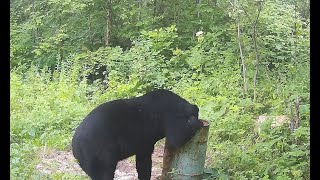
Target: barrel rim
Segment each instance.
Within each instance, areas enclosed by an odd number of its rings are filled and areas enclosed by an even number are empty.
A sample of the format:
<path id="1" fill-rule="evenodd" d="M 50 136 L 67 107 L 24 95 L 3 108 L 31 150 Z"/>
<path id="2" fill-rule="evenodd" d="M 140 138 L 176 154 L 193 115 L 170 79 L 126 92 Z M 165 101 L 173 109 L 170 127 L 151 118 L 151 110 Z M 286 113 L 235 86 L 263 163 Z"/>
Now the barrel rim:
<path id="1" fill-rule="evenodd" d="M 203 127 L 206 127 L 210 125 L 208 121 L 203 119 L 198 119 L 203 123 Z"/>

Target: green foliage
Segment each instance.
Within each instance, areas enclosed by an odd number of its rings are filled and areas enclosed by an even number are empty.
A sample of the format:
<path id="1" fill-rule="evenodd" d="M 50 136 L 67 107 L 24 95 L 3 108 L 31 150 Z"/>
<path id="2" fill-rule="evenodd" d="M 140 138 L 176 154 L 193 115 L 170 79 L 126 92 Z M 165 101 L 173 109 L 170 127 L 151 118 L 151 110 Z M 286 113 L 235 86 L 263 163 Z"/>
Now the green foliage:
<path id="1" fill-rule="evenodd" d="M 156 29 L 152 31 L 143 31 L 141 32 L 144 37 L 148 40 L 151 40 L 152 44 L 152 49 L 157 52 L 158 52 L 162 55 L 166 56 L 167 57 L 171 55 L 172 53 L 174 42 L 178 36 L 176 32 L 178 30 L 177 29 L 174 25 L 164 29 L 160 28 L 161 29 Z"/>
<path id="2" fill-rule="evenodd" d="M 28 142 L 22 142 L 16 143 L 18 142 L 12 142 L 11 138 L 10 141 L 10 172 L 11 178 L 22 178 L 27 179 L 31 177 L 34 173 L 35 169 L 34 168 L 37 162 L 37 158 L 35 155 L 37 148 Z M 10 138 L 14 135 L 10 134 Z"/>
<path id="3" fill-rule="evenodd" d="M 10 164 L 12 165 L 11 172 L 12 177 L 22 177 L 27 178 L 31 176 L 33 172 L 37 157 L 36 151 L 37 147 L 44 146 L 53 147 L 59 149 L 64 149 L 70 146 L 71 135 L 73 134 L 74 127 L 78 124 L 80 119 L 90 110 L 90 105 L 86 100 L 85 96 L 84 85 L 75 86 L 75 84 L 70 82 L 65 76 L 62 71 L 60 75 L 53 74 L 53 78 L 46 68 L 39 72 L 35 67 L 31 67 L 26 73 L 21 74 L 16 72 L 17 71 L 12 69 L 10 83 L 11 88 L 10 99 L 10 127 L 11 153 Z M 54 79 L 53 84 L 50 78 Z"/>

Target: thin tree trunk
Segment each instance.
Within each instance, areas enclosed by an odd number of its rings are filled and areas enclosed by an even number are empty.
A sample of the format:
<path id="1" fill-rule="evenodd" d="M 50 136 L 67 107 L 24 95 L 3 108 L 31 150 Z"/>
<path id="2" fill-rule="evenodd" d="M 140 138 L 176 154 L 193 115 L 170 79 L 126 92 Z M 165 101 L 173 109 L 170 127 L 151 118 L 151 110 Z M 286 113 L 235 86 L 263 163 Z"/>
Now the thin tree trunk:
<path id="1" fill-rule="evenodd" d="M 295 17 L 294 30 L 292 34 L 292 38 L 294 43 L 294 49 L 292 59 L 293 59 L 293 63 L 294 65 L 297 61 L 296 60 L 296 53 L 297 47 L 296 49 L 297 45 L 297 21 L 296 21 L 298 17 L 297 16 L 297 1 L 295 0 L 294 4 L 295 3 L 294 11 L 295 9 Z"/>
<path id="2" fill-rule="evenodd" d="M 60 62 L 62 62 L 64 58 L 64 53 L 63 48 L 64 44 L 64 40 L 62 39 L 60 43 L 59 52 L 60 58 Z M 63 26 L 62 25 L 62 21 L 61 16 L 62 12 L 60 12 L 61 14 L 59 16 L 59 27 Z"/>
<path id="3" fill-rule="evenodd" d="M 290 128 L 292 134 L 296 129 L 298 129 L 300 126 L 301 121 L 300 112 L 300 98 L 298 95 L 294 101 L 292 106 L 290 102 L 290 106 L 291 113 L 290 118 Z M 302 142 L 298 139 L 300 138 L 294 138 L 295 143 L 299 144 Z"/>
<path id="4" fill-rule="evenodd" d="M 254 23 L 253 28 L 253 38 L 255 54 L 256 59 L 255 66 L 254 83 L 254 97 L 253 101 L 255 102 L 257 94 L 256 88 L 258 72 L 259 70 L 259 62 L 260 64 L 259 54 L 257 46 L 256 35 L 256 28 L 259 16 L 262 9 L 262 8 L 261 4 L 259 7 L 258 14 Z"/>
<path id="5" fill-rule="evenodd" d="M 34 21 L 34 25 L 37 27 L 32 28 L 32 40 L 33 44 L 32 48 L 34 48 L 36 46 L 38 37 L 38 29 L 36 24 Z M 32 15 L 34 18 L 36 10 L 35 4 L 35 1 L 33 0 L 31 0 L 32 8 Z"/>
<path id="6" fill-rule="evenodd" d="M 142 8 L 141 10 L 142 4 L 141 6 L 142 2 L 141 1 L 143 0 L 138 0 L 138 6 L 139 12 L 138 21 L 142 20 L 141 19 L 141 14 Z"/>
<path id="7" fill-rule="evenodd" d="M 107 0 L 106 3 L 106 24 L 105 39 L 105 46 L 109 46 L 110 42 L 111 34 L 110 26 L 111 28 L 110 20 L 111 22 L 111 11 L 112 3 L 111 5 L 112 1 L 111 0 Z"/>
<path id="8" fill-rule="evenodd" d="M 237 33 L 238 43 L 240 54 L 241 60 L 241 64 L 243 76 L 243 79 L 244 83 L 243 81 L 244 91 L 246 95 L 247 93 L 247 87 L 246 72 L 245 60 L 243 55 L 241 43 L 240 32 L 240 20 L 238 16 L 237 25 Z"/>
<path id="9" fill-rule="evenodd" d="M 254 96 L 253 100 L 255 103 L 257 91 L 256 90 L 257 79 L 259 68 L 259 57 L 257 48 L 256 37 L 256 28 L 254 25 L 253 34 L 254 47 L 256 60 L 255 65 L 254 83 Z"/>
<path id="10" fill-rule="evenodd" d="M 154 16 L 152 17 L 156 17 L 157 15 L 157 0 L 154 0 L 153 8 L 153 12 Z"/>
<path id="11" fill-rule="evenodd" d="M 254 96 L 253 101 L 257 100 L 256 99 L 257 93 L 256 89 L 257 79 L 259 67 L 259 62 L 260 62 L 258 49 L 256 39 L 256 28 L 259 16 L 262 9 L 262 3 L 264 2 L 260 2 L 259 8 L 258 10 L 258 14 L 255 20 L 252 24 L 253 32 L 252 37 L 254 44 L 254 49 L 256 61 L 255 63 L 255 67 L 254 82 Z M 250 21 L 251 21 L 251 19 L 249 15 L 248 15 L 246 11 L 244 11 L 245 14 Z M 239 5 L 244 9 L 241 4 Z"/>
<path id="12" fill-rule="evenodd" d="M 301 119 L 300 116 L 300 99 L 301 98 L 297 97 L 295 103 L 296 116 L 295 123 L 295 129 L 299 128 L 300 126 Z"/>
<path id="13" fill-rule="evenodd" d="M 238 13 L 236 20 L 237 26 L 237 36 L 239 49 L 241 61 L 241 68 L 240 68 L 242 73 L 243 79 L 243 83 L 244 93 L 247 94 L 248 89 L 247 85 L 246 74 L 246 70 L 245 59 L 243 55 L 241 41 L 240 23 L 240 17 Z M 238 11 L 237 1 L 235 0 L 234 0 L 233 5 L 230 1 L 230 3 L 233 7 L 233 11 Z"/>
<path id="14" fill-rule="evenodd" d="M 201 4 L 201 0 L 197 0 L 195 1 L 196 3 L 196 7 L 200 6 Z M 201 29 L 197 29 L 193 31 L 193 40 L 195 38 L 195 34 Z M 197 12 L 197 20 L 200 20 L 200 13 L 198 9 Z"/>
<path id="15" fill-rule="evenodd" d="M 144 8 L 146 8 L 146 5 L 144 1 L 142 0 L 138 0 L 138 5 L 139 11 L 138 22 L 143 21 L 143 16 L 142 18 L 143 14 Z M 139 33 L 140 31 L 140 27 L 138 25 L 137 29 Z"/>
<path id="16" fill-rule="evenodd" d="M 197 6 L 200 6 L 201 4 L 201 0 L 196 0 Z M 200 13 L 198 9 L 197 14 L 198 20 L 200 17 Z"/>
<path id="17" fill-rule="evenodd" d="M 90 45 L 89 50 L 92 51 L 94 46 L 93 38 L 92 25 L 92 17 L 90 14 L 89 19 L 89 37 Z"/>
<path id="18" fill-rule="evenodd" d="M 64 57 L 63 46 L 63 42 L 61 42 L 60 47 L 60 51 L 59 49 L 60 53 L 60 61 L 62 62 Z"/>
<path id="19" fill-rule="evenodd" d="M 177 5 L 176 3 L 174 6 L 173 20 L 174 24 L 176 24 L 177 16 L 177 12 L 178 14 L 177 10 L 178 12 Z"/>

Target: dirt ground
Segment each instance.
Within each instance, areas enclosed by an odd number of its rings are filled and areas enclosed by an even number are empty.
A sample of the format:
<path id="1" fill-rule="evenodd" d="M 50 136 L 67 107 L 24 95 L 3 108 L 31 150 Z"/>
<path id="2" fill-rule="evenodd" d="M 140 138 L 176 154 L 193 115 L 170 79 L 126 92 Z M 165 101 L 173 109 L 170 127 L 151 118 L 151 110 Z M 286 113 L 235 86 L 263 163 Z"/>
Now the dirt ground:
<path id="1" fill-rule="evenodd" d="M 61 151 L 49 149 L 42 149 L 39 154 L 40 163 L 36 165 L 36 169 L 42 173 L 46 174 L 59 173 L 65 173 L 77 175 L 85 175 L 85 173 L 83 172 L 73 156 L 72 151 Z M 114 179 L 117 180 L 137 180 L 137 172 L 135 166 L 135 157 L 130 157 L 130 158 L 120 161 L 117 166 Z M 152 163 L 153 161 L 152 170 L 152 175 L 151 180 L 158 180 L 161 174 L 162 169 L 162 165 L 164 145 L 164 141 L 162 140 L 157 143 L 154 150 L 152 157 Z"/>

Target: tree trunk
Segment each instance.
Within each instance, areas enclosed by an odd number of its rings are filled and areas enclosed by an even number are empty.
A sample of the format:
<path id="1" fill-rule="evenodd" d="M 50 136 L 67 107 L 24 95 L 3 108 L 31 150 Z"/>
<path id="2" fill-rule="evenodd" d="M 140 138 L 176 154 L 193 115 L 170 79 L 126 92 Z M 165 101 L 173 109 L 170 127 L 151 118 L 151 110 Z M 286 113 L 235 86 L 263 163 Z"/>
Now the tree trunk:
<path id="1" fill-rule="evenodd" d="M 90 14 L 89 19 L 89 35 L 90 47 L 88 47 L 90 51 L 92 51 L 94 46 L 93 35 L 94 35 L 92 31 L 92 17 Z"/>
<path id="2" fill-rule="evenodd" d="M 237 25 L 237 32 L 238 44 L 240 53 L 241 63 L 243 77 L 243 81 L 244 91 L 246 95 L 247 93 L 247 87 L 246 72 L 245 60 L 243 55 L 241 43 L 240 32 L 240 20 L 238 16 Z"/>
<path id="3" fill-rule="evenodd" d="M 198 6 L 202 5 L 201 4 L 201 0 L 196 0 L 197 7 Z M 197 10 L 197 14 L 198 20 L 200 18 L 200 14 L 199 10 Z"/>
<path id="4" fill-rule="evenodd" d="M 109 46 L 110 45 L 111 31 L 110 29 L 111 25 L 110 23 L 111 19 L 111 13 L 112 3 L 111 5 L 112 1 L 111 0 L 107 0 L 106 3 L 106 24 L 105 39 L 105 46 Z"/>
<path id="5" fill-rule="evenodd" d="M 138 0 L 138 6 L 139 12 L 138 21 L 142 20 L 141 19 L 142 3 L 142 0 Z"/>
<path id="6" fill-rule="evenodd" d="M 254 23 L 253 28 L 253 37 L 252 37 L 254 44 L 255 57 L 256 59 L 255 66 L 254 83 L 254 96 L 253 101 L 255 102 L 257 94 L 256 89 L 257 79 L 259 68 L 259 64 L 260 62 L 258 49 L 257 45 L 256 36 L 256 28 L 259 16 L 262 9 L 262 5 L 260 3 L 259 7 L 258 14 Z"/>
<path id="7" fill-rule="evenodd" d="M 32 39 L 33 45 L 32 48 L 33 46 L 33 50 L 36 45 L 38 37 L 38 30 L 37 25 L 34 21 L 33 23 L 35 24 L 32 24 L 36 27 L 32 28 Z M 33 0 L 31 0 L 32 8 L 32 16 L 35 16 L 36 9 L 35 5 L 35 1 Z"/>
<path id="8" fill-rule="evenodd" d="M 201 18 L 200 17 L 201 15 L 198 9 L 197 12 L 197 18 L 199 22 Z M 201 0 L 196 0 L 197 5 L 195 6 L 199 6 L 197 7 L 201 6 Z M 195 31 L 197 32 L 201 30 L 199 27 L 198 30 Z"/>
<path id="9" fill-rule="evenodd" d="M 60 62 L 62 62 L 64 57 L 64 53 L 63 48 L 64 44 L 64 40 L 62 39 L 60 43 L 59 52 L 60 58 Z M 59 27 L 63 26 L 62 25 L 62 22 L 61 15 L 59 15 Z M 61 13 L 62 15 L 62 12 Z"/>
<path id="10" fill-rule="evenodd" d="M 241 40 L 240 23 L 240 16 L 237 12 L 236 22 L 237 26 L 237 36 L 239 49 L 241 61 L 241 71 L 243 78 L 243 83 L 244 93 L 247 94 L 248 89 L 246 75 L 246 71 L 245 58 L 244 58 L 242 49 Z M 238 11 L 238 5 L 236 0 L 234 0 L 233 4 L 230 2 L 233 7 L 233 11 L 236 12 Z"/>
<path id="11" fill-rule="evenodd" d="M 153 17 L 156 17 L 157 15 L 157 0 L 154 0 L 153 9 Z"/>

